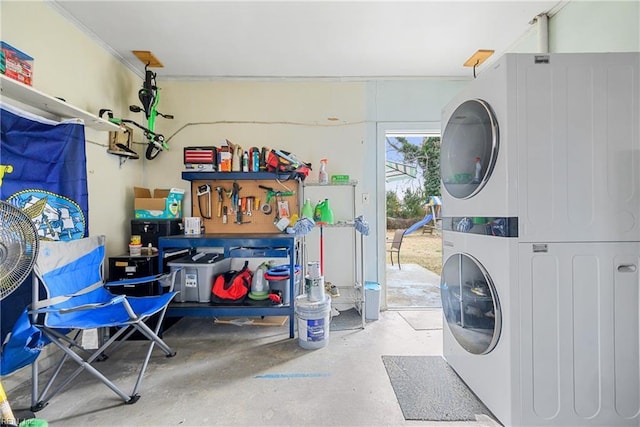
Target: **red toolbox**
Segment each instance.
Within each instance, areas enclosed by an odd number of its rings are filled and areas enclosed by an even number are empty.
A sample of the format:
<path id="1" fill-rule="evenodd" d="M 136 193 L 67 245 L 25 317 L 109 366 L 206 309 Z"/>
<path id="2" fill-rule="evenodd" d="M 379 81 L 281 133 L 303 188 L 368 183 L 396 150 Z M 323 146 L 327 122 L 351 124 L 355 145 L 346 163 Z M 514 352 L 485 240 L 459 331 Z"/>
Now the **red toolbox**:
<path id="1" fill-rule="evenodd" d="M 187 170 L 213 171 L 217 171 L 218 159 L 218 151 L 217 147 L 211 146 L 205 147 L 184 147 L 184 163 Z"/>

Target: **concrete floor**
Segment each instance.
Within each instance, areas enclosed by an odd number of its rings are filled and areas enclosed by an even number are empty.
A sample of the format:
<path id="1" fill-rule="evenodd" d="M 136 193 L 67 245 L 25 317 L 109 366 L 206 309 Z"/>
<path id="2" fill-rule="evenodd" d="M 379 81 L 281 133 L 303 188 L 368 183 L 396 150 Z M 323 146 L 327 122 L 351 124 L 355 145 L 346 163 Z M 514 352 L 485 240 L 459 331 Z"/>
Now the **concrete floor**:
<path id="1" fill-rule="evenodd" d="M 178 352 L 174 358 L 165 358 L 159 350 L 155 351 L 140 390 L 141 399 L 133 405 L 124 405 L 111 390 L 84 373 L 73 383 L 74 387 L 57 396 L 37 417 L 48 421 L 50 426 L 207 426 L 211 425 L 238 426 L 270 425 L 275 426 L 480 426 L 493 427 L 500 424 L 482 415 L 474 422 L 405 421 L 382 361 L 381 355 L 429 356 L 442 354 L 442 320 L 439 296 L 439 277 L 420 266 L 408 264 L 401 269 L 389 265 L 387 271 L 387 304 L 398 309 L 381 312 L 379 320 L 367 322 L 366 329 L 331 331 L 326 346 L 315 350 L 302 349 L 297 338 L 288 339 L 288 320 L 281 326 L 234 325 L 214 323 L 214 319 L 184 318 L 165 332 L 164 340 Z M 132 389 L 144 350 L 142 341 L 130 341 L 98 367 L 127 392 Z M 22 413 L 30 406 L 30 385 L 24 384 L 10 391 L 9 398 L 15 412 Z"/>
<path id="2" fill-rule="evenodd" d="M 435 308 L 442 307 L 440 296 L 440 276 L 416 264 L 403 264 L 400 269 L 396 263 L 395 265 L 387 264 L 386 269 L 386 282 L 387 286 L 386 295 L 387 308 L 391 309 L 418 308 Z"/>
<path id="3" fill-rule="evenodd" d="M 84 373 L 76 379 L 73 387 L 53 399 L 36 417 L 49 421 L 49 426 L 207 426 L 211 425 L 240 426 L 268 425 L 279 426 L 496 426 L 495 421 L 484 416 L 474 422 L 435 422 L 405 421 L 381 359 L 381 355 L 442 355 L 442 327 L 440 310 L 388 311 L 380 313 L 379 320 L 368 322 L 364 330 L 331 331 L 326 346 L 315 350 L 304 350 L 296 338 L 288 339 L 288 321 L 282 326 L 240 326 L 214 323 L 213 319 L 184 318 L 164 333 L 164 339 L 178 352 L 174 358 L 166 358 L 159 350 L 155 351 L 140 390 L 141 399 L 134 405 L 124 405 L 111 390 Z M 143 341 L 130 341 L 99 366 L 128 392 L 135 381 L 134 370 L 143 355 Z M 11 391 L 9 398 L 14 411 L 30 407 L 30 387 L 26 384 Z"/>

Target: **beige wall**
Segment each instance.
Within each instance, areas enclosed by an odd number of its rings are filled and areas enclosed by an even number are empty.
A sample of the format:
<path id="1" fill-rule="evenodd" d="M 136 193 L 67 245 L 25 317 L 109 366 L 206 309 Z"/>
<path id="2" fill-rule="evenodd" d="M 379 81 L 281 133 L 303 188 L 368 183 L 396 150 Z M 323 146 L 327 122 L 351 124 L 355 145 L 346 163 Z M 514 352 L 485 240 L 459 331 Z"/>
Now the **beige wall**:
<path id="1" fill-rule="evenodd" d="M 180 172 L 183 166 L 183 148 L 187 146 L 220 145 L 227 139 L 247 149 L 251 146 L 276 148 L 292 152 L 305 161 L 314 164 L 309 180 L 317 180 L 319 160 L 325 157 L 329 159 L 330 173 L 343 173 L 361 177 L 364 166 L 362 157 L 365 119 L 364 85 L 359 83 L 295 82 L 291 83 L 269 82 L 162 82 L 162 104 L 167 111 L 175 116 L 175 120 L 158 122 L 169 139 L 171 150 L 160 155 L 146 171 L 145 182 L 154 182 L 164 186 L 188 186 L 189 182 L 180 181 Z M 334 116 L 338 121 L 327 120 Z M 187 126 L 174 135 L 182 126 Z"/>

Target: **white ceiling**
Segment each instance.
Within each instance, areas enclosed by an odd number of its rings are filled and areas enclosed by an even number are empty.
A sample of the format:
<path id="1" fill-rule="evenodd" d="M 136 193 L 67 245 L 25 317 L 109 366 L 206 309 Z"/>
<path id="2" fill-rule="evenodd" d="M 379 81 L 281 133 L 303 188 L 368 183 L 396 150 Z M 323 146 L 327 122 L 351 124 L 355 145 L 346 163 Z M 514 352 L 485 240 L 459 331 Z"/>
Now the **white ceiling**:
<path id="1" fill-rule="evenodd" d="M 558 11 L 567 1 L 522 0 L 500 1 L 179 1 L 76 1 L 56 0 L 50 3 L 58 11 L 108 48 L 127 65 L 141 75 L 144 65 L 132 55 L 131 50 L 151 50 L 165 67 L 157 70 L 159 77 L 169 79 L 273 78 L 354 78 L 391 77 L 469 77 L 473 71 L 461 65 L 478 49 L 495 49 L 494 60 L 509 49 L 532 28 L 531 21 L 538 14 Z"/>

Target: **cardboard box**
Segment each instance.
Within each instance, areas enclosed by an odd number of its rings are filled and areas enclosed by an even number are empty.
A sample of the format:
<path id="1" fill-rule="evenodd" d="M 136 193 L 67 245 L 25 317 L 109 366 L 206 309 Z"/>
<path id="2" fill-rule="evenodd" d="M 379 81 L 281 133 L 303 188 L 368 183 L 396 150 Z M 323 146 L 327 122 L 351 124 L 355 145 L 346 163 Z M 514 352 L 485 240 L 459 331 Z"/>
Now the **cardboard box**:
<path id="1" fill-rule="evenodd" d="M 175 188 L 169 189 L 154 189 L 152 197 L 150 189 L 139 187 L 134 187 L 134 217 L 137 219 L 174 219 L 182 217 L 182 200 L 184 196 L 184 190 Z"/>
<path id="2" fill-rule="evenodd" d="M 5 42 L 1 40 L 0 45 L 0 72 L 8 77 L 30 86 L 32 86 L 32 76 L 34 59 L 28 55 Z"/>

